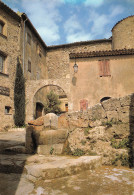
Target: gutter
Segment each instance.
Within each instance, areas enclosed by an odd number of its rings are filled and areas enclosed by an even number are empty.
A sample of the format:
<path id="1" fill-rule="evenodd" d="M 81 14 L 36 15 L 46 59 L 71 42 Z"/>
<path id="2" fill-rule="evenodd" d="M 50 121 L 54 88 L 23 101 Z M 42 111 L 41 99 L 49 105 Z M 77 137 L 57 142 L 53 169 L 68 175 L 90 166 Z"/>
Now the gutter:
<path id="1" fill-rule="evenodd" d="M 24 21 L 24 28 L 23 41 L 23 74 L 24 76 L 24 72 L 25 58 L 25 30 L 26 24 L 25 24 L 27 20 L 26 18 Z"/>

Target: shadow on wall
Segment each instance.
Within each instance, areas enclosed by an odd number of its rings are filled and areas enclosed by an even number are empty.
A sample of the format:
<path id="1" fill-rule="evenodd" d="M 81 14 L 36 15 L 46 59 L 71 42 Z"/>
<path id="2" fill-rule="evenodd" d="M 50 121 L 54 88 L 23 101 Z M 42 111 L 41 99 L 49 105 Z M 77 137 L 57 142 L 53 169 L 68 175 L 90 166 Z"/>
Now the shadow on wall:
<path id="1" fill-rule="evenodd" d="M 128 130 L 130 130 L 129 139 L 129 149 L 130 147 L 129 156 L 129 163 L 130 167 L 134 167 L 134 94 L 131 95 L 130 105 L 129 120 L 130 129 Z"/>

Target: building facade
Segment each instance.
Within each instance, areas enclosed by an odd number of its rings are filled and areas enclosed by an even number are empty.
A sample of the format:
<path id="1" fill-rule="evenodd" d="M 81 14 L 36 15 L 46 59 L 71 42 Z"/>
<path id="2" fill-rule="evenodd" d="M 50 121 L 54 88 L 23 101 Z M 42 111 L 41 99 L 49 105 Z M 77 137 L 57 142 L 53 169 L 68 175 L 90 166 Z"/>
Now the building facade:
<path id="1" fill-rule="evenodd" d="M 118 22 L 112 29 L 112 37 L 108 39 L 78 42 L 74 43 L 52 46 L 47 46 L 42 39 L 30 21 L 26 14 L 16 13 L 3 3 L 0 0 L 0 127 L 10 126 L 14 126 L 14 84 L 16 71 L 17 59 L 19 56 L 26 82 L 26 123 L 30 120 L 32 120 L 43 114 L 43 106 L 47 93 L 51 90 L 58 94 L 61 101 L 61 107 L 63 112 L 70 111 L 76 111 L 80 110 L 83 111 L 94 105 L 112 97 L 121 97 L 134 92 L 134 81 L 133 77 L 134 73 L 134 16 L 130 16 Z M 78 71 L 74 73 L 74 66 L 75 62 L 78 66 Z"/>

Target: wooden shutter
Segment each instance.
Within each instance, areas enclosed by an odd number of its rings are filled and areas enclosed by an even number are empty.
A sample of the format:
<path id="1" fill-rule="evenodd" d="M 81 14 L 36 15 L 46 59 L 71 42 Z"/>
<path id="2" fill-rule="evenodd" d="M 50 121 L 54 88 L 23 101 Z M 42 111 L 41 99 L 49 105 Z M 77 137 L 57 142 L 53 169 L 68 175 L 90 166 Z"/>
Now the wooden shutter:
<path id="1" fill-rule="evenodd" d="M 99 60 L 99 75 L 100 77 L 105 76 L 111 76 L 110 71 L 110 60 L 106 59 L 108 60 Z"/>
<path id="2" fill-rule="evenodd" d="M 105 60 L 105 76 L 111 76 L 110 71 L 110 60 Z"/>
<path id="3" fill-rule="evenodd" d="M 101 60 L 99 60 L 99 76 L 103 76 L 103 61 Z"/>
<path id="4" fill-rule="evenodd" d="M 0 72 L 3 72 L 3 58 L 4 57 L 0 56 Z"/>

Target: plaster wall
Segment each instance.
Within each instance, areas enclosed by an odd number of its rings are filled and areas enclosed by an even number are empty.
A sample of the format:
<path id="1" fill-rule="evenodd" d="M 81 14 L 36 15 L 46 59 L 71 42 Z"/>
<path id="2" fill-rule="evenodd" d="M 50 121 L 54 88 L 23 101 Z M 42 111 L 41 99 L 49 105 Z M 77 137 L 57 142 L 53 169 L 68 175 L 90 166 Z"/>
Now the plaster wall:
<path id="1" fill-rule="evenodd" d="M 70 59 L 70 70 L 71 76 L 70 80 L 71 86 L 70 94 L 71 94 L 70 102 L 71 106 L 71 110 L 75 111 L 80 110 L 80 101 L 84 99 L 88 100 L 88 107 L 90 107 L 100 102 L 100 100 L 104 97 L 121 97 L 134 92 L 134 81 L 133 77 L 134 73 L 134 56 L 124 56 L 120 57 L 118 56 L 116 57 L 106 57 L 108 58 L 105 58 L 110 60 L 110 68 L 111 76 L 105 77 L 100 77 L 99 74 L 99 65 L 98 60 L 103 59 L 105 59 L 103 57 L 97 58 L 91 58 L 77 59 L 78 68 L 78 72 L 74 74 L 73 69 L 74 61 Z"/>
<path id="2" fill-rule="evenodd" d="M 66 78 L 70 78 L 69 60 L 69 55 L 70 53 L 85 52 L 95 51 L 104 50 L 111 50 L 111 43 L 109 40 L 108 42 L 98 43 L 89 43 L 81 44 L 74 46 L 76 45 L 67 46 L 67 45 L 60 48 L 56 47 L 49 47 L 47 53 L 46 59 L 48 71 L 48 78 L 53 79 Z M 66 86 L 66 83 L 65 84 Z"/>

